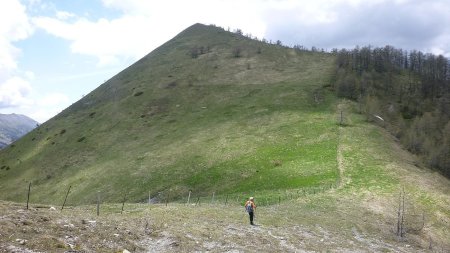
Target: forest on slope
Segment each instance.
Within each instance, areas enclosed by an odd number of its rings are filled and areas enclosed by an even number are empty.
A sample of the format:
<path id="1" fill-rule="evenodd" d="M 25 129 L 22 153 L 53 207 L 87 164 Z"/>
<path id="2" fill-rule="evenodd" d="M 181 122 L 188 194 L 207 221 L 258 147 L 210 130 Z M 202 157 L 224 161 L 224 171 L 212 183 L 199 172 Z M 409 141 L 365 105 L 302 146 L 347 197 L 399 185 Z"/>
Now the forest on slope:
<path id="1" fill-rule="evenodd" d="M 385 127 L 400 140 L 403 146 L 411 152 L 420 156 L 426 165 L 436 169 L 446 176 L 450 178 L 450 67 L 449 60 L 441 55 L 427 54 L 414 50 L 410 52 L 390 46 L 374 48 L 367 46 L 348 50 L 344 49 L 332 51 L 337 55 L 336 66 L 336 76 L 335 89 L 338 96 L 358 101 L 360 110 L 366 114 L 368 121 L 373 121 L 381 124 Z"/>

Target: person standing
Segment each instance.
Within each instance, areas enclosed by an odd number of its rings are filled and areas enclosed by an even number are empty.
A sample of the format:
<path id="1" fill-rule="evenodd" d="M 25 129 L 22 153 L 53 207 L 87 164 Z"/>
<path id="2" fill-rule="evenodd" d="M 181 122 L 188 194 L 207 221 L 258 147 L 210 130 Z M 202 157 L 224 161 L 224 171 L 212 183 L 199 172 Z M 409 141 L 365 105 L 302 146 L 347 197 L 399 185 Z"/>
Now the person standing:
<path id="1" fill-rule="evenodd" d="M 250 224 L 253 225 L 254 225 L 254 221 L 253 223 L 254 218 L 254 214 L 256 209 L 256 205 L 253 197 L 250 197 L 248 201 L 245 204 L 245 208 L 249 215 L 250 220 Z"/>

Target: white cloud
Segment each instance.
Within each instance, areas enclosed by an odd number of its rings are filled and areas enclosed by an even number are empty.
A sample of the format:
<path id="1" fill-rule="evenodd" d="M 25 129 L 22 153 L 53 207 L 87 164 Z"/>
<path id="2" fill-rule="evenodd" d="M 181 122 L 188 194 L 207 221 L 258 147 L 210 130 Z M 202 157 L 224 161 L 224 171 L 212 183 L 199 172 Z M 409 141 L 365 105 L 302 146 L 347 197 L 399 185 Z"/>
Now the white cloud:
<path id="1" fill-rule="evenodd" d="M 5 72 L 9 72 L 17 68 L 17 58 L 20 53 L 20 50 L 12 45 L 13 42 L 25 39 L 32 34 L 33 30 L 28 20 L 25 7 L 17 0 L 4 0 L 0 9 L 0 73 L 3 73 L 0 77 L 5 75 Z M 0 83 L 5 80 L 0 79 Z"/>
<path id="2" fill-rule="evenodd" d="M 64 11 L 57 11 L 56 13 L 56 17 L 61 20 L 65 20 L 76 17 L 76 15 L 75 14 Z"/>
<path id="3" fill-rule="evenodd" d="M 50 107 L 59 106 L 59 107 L 63 106 L 68 105 L 70 100 L 69 99 L 65 94 L 61 93 L 51 93 L 49 94 L 48 94 L 38 101 L 37 100 L 37 105 L 43 107 Z"/>
<path id="4" fill-rule="evenodd" d="M 388 44 L 400 48 L 409 50 L 416 49 L 428 52 L 444 52 L 448 55 L 450 51 L 450 20 L 448 16 L 450 6 L 447 0 L 422 1 L 416 0 L 399 0 L 395 1 L 381 0 L 364 1 L 360 0 L 337 0 L 333 1 L 317 0 L 315 1 L 281 1 L 292 4 L 287 8 L 278 8 L 268 9 L 264 18 L 267 22 L 267 36 L 272 40 L 279 39 L 289 45 L 300 44 L 308 47 L 315 46 L 331 49 L 345 47 L 349 48 L 359 45 L 383 46 Z"/>
<path id="5" fill-rule="evenodd" d="M 264 10 L 285 5 L 296 1 L 262 0 L 249 0 L 245 1 L 235 0 L 196 0 L 192 1 L 170 0 L 156 2 L 152 1 L 126 0 L 103 0 L 105 6 L 118 9 L 126 15 L 135 16 L 137 15 L 146 17 L 150 22 L 137 26 L 150 33 L 159 34 L 167 30 L 173 35 L 179 32 L 186 27 L 195 23 L 215 24 L 223 27 L 240 28 L 257 36 L 262 36 L 265 31 L 265 23 L 262 19 L 262 14 Z"/>
<path id="6" fill-rule="evenodd" d="M 35 79 L 35 74 L 31 71 L 26 71 L 24 74 L 27 79 L 31 81 Z"/>
<path id="7" fill-rule="evenodd" d="M 2 37 L 6 37 L 8 41 L 15 41 L 26 38 L 32 33 L 32 28 L 28 22 L 28 18 L 26 14 L 26 8 L 19 1 L 15 0 L 2 0 L 2 8 L 0 8 L 0 33 Z"/>
<path id="8" fill-rule="evenodd" d="M 434 23 L 429 22 L 434 18 L 428 14 L 434 12 L 440 17 L 448 11 L 448 4 L 441 0 L 423 2 L 415 0 L 318 0 L 314 1 L 298 0 L 249 0 L 245 1 L 235 0 L 196 0 L 190 1 L 174 0 L 158 1 L 124 0 L 102 0 L 105 7 L 118 10 L 122 15 L 112 19 L 102 18 L 95 20 L 80 17 L 69 20 L 47 17 L 34 18 L 34 24 L 52 34 L 70 41 L 72 52 L 97 57 L 99 66 L 119 64 L 128 60 L 136 60 L 171 38 L 188 26 L 195 23 L 215 24 L 227 28 L 238 28 L 259 38 L 264 37 L 274 40 L 279 39 L 291 45 L 304 43 L 322 47 L 339 47 L 354 46 L 359 43 L 382 43 L 391 41 L 401 47 L 406 43 L 414 43 L 419 49 L 436 48 L 449 53 L 448 45 L 444 48 L 446 41 L 442 45 L 431 44 L 428 32 L 422 36 L 408 32 L 418 29 L 422 33 L 424 27 L 433 26 L 430 30 L 439 30 Z M 447 21 L 438 32 L 445 33 L 444 26 L 450 26 Z M 387 17 L 381 12 L 388 10 Z"/>
<path id="9" fill-rule="evenodd" d="M 0 84 L 0 108 L 11 107 L 16 107 L 33 104 L 32 102 L 28 97 L 32 90 L 31 86 L 29 82 L 19 77 L 13 77 Z"/>
<path id="10" fill-rule="evenodd" d="M 28 20 L 26 13 L 26 9 L 18 0 L 7 0 L 2 2 L 2 6 L 0 9 L 0 108 L 15 108 L 32 104 L 32 102 L 29 98 L 32 89 L 28 80 L 18 75 L 18 58 L 21 54 L 21 50 L 14 46 L 13 43 L 27 38 L 32 34 L 33 30 Z M 31 72 L 25 75 L 31 77 L 31 76 Z"/>
<path id="11" fill-rule="evenodd" d="M 20 53 L 20 50 L 13 46 L 12 46 L 11 42 L 6 39 L 5 38 L 6 34 L 5 36 L 0 34 L 0 83 L 7 76 L 8 76 L 10 72 L 15 70 L 17 67 L 17 57 Z"/>
<path id="12" fill-rule="evenodd" d="M 27 116 L 40 123 L 43 123 L 53 117 L 60 112 L 61 112 L 61 110 L 56 108 L 49 108 L 51 109 L 46 108 L 44 109 L 37 109 L 36 111 L 28 112 Z"/>
<path id="13" fill-rule="evenodd" d="M 16 113 L 25 114 L 32 117 L 41 122 L 45 121 L 56 112 L 62 110 L 69 102 L 66 96 L 59 94 L 49 94 L 41 100 L 36 100 L 34 92 L 31 83 L 35 78 L 35 74 L 31 71 L 23 71 L 18 68 L 19 59 L 22 55 L 22 51 L 14 45 L 14 43 L 28 38 L 33 34 L 34 30 L 32 25 L 29 20 L 26 7 L 18 0 L 3 0 L 0 10 L 0 111 L 3 113 Z M 28 0 L 28 4 L 36 7 L 41 1 L 32 1 Z"/>
<path id="14" fill-rule="evenodd" d="M 27 110 L 29 116 L 39 122 L 44 122 L 59 113 L 70 105 L 70 100 L 67 95 L 62 93 L 54 92 L 53 93 L 49 93 L 45 95 L 41 98 L 36 101 L 34 101 L 35 105 L 33 108 L 28 108 Z"/>
<path id="15" fill-rule="evenodd" d="M 151 1 L 124 1 L 104 0 L 105 6 L 118 9 L 123 12 L 120 17 L 113 19 L 105 19 L 91 20 L 81 17 L 70 21 L 49 17 L 37 17 L 33 19 L 33 24 L 53 35 L 71 41 L 70 47 L 72 52 L 96 57 L 100 66 L 122 62 L 130 59 L 135 60 L 145 55 L 174 36 L 189 25 L 199 22 L 208 24 L 212 23 L 226 27 L 239 28 L 260 37 L 264 34 L 265 27 L 261 19 L 261 9 L 258 1 L 241 2 L 236 0 L 230 1 L 215 0 L 211 1 L 204 0 L 194 1 L 162 1 L 158 3 Z"/>
<path id="16" fill-rule="evenodd" d="M 94 22 L 84 18 L 80 18 L 74 22 L 70 22 L 48 17 L 39 17 L 33 19 L 33 23 L 38 27 L 42 28 L 52 35 L 71 41 L 70 47 L 72 52 L 85 55 L 93 56 L 98 58 L 99 65 L 110 65 L 117 64 L 120 59 L 129 59 L 127 58 L 137 59 L 156 46 L 154 43 L 155 39 L 142 31 L 139 27 L 146 23 L 146 19 L 140 16 L 124 16 L 120 18 L 112 20 L 100 19 Z M 131 28 L 132 27 L 137 27 L 137 29 Z"/>
<path id="17" fill-rule="evenodd" d="M 25 82 L 27 81 L 16 79 L 8 82 L 11 85 L 6 85 L 0 86 L 0 109 L 0 113 L 13 113 L 26 115 L 39 122 L 43 123 L 70 105 L 70 100 L 66 94 L 55 92 L 42 95 L 43 97 L 32 97 L 27 95 L 32 93 L 31 87 Z M 1 96 L 4 94 L 10 94 L 6 97 Z M 5 101 L 8 106 L 3 106 Z"/>

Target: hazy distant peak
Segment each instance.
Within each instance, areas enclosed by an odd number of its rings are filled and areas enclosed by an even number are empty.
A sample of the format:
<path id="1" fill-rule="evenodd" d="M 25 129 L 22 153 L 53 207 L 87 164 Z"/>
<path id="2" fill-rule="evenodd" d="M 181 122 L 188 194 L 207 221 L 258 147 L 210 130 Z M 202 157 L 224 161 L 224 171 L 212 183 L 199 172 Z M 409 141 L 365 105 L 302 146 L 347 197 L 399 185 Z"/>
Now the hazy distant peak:
<path id="1" fill-rule="evenodd" d="M 38 122 L 24 115 L 12 113 L 13 114 L 0 114 L 0 149 L 10 144 L 29 132 L 37 126 Z"/>

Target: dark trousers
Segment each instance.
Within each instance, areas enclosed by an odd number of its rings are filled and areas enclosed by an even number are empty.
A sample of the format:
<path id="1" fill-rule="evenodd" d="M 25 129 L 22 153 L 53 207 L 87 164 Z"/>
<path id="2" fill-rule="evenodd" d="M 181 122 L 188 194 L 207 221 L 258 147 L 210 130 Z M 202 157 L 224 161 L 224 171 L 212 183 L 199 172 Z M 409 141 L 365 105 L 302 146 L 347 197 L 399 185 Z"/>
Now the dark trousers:
<path id="1" fill-rule="evenodd" d="M 254 213 L 255 212 L 249 212 L 250 224 L 253 225 Z"/>

